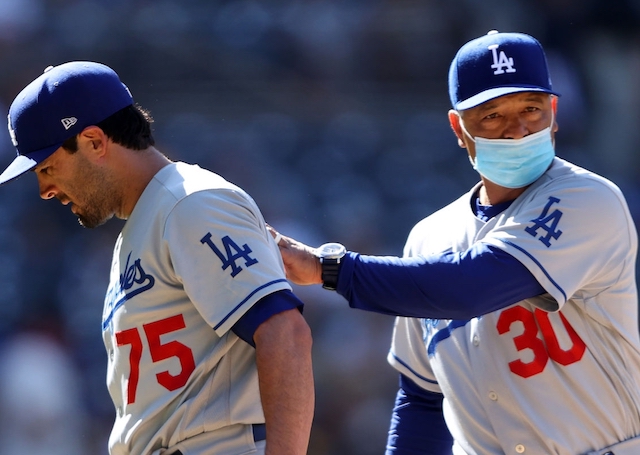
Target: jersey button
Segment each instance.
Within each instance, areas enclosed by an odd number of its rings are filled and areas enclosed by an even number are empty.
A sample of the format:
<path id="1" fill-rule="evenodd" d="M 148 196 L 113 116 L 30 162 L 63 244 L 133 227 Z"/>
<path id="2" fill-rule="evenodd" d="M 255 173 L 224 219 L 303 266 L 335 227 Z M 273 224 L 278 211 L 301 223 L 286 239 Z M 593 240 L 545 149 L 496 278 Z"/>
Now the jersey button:
<path id="1" fill-rule="evenodd" d="M 498 399 L 498 394 L 496 392 L 492 391 L 490 391 L 488 397 L 493 401 L 497 401 Z"/>
<path id="2" fill-rule="evenodd" d="M 518 444 L 517 446 L 516 444 L 515 451 L 520 454 L 521 454 L 525 452 L 525 448 L 524 445 L 520 444 Z"/>
<path id="3" fill-rule="evenodd" d="M 479 337 L 476 335 L 474 336 L 472 341 L 474 346 L 478 346 L 479 344 Z"/>

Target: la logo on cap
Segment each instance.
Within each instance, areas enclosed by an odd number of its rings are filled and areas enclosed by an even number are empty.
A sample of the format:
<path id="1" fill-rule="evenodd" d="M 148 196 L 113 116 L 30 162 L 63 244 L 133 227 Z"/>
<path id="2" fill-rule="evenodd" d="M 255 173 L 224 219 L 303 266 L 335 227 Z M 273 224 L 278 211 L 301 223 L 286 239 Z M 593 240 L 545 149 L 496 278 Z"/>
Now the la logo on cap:
<path id="1" fill-rule="evenodd" d="M 493 64 L 490 66 L 495 70 L 493 74 L 496 75 L 507 73 L 514 73 L 517 71 L 513 66 L 514 63 L 513 58 L 508 58 L 503 50 L 498 54 L 497 50 L 499 46 L 498 44 L 494 44 L 487 47 L 492 51 L 493 59 Z"/>
<path id="2" fill-rule="evenodd" d="M 516 92 L 533 91 L 558 95 L 552 88 L 545 55 L 542 46 L 534 37 L 521 33 L 500 33 L 493 30 L 485 35 L 469 41 L 459 49 L 450 65 L 448 85 L 450 98 L 453 108 L 459 111 L 469 109 L 495 98 Z"/>

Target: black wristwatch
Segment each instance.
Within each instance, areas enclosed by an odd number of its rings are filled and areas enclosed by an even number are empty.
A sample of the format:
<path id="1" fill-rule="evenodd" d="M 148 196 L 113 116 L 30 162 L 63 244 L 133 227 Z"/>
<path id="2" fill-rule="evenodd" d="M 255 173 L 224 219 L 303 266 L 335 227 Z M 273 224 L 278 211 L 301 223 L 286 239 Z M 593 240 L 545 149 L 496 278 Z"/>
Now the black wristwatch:
<path id="1" fill-rule="evenodd" d="M 322 279 L 323 283 L 322 288 L 330 290 L 337 290 L 337 281 L 342 259 L 346 253 L 346 249 L 342 244 L 336 243 L 326 243 L 317 248 L 317 256 L 319 257 L 322 269 Z"/>

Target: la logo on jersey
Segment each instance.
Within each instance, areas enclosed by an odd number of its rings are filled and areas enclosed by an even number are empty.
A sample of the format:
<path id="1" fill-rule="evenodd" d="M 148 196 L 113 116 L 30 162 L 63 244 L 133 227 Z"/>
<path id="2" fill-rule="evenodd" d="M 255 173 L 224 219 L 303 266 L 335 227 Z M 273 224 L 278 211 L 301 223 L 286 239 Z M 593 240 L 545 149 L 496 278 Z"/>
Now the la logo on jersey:
<path id="1" fill-rule="evenodd" d="M 560 202 L 560 199 L 552 196 L 550 196 L 542 212 L 538 218 L 531 220 L 533 224 L 525 228 L 525 231 L 534 237 L 537 237 L 545 246 L 550 247 L 553 240 L 557 240 L 562 235 L 563 231 L 558 228 L 563 212 L 557 208 L 551 211 L 552 206 Z M 538 230 L 542 230 L 546 235 L 543 234 L 538 237 Z"/>
<path id="2" fill-rule="evenodd" d="M 249 267 L 259 262 L 258 260 L 250 256 L 252 250 L 246 243 L 241 247 L 232 239 L 228 236 L 224 236 L 221 240 L 224 250 L 224 252 L 213 243 L 211 233 L 208 233 L 200 240 L 202 244 L 209 246 L 222 262 L 222 269 L 225 270 L 230 267 L 231 269 L 231 276 L 234 277 L 244 269 L 235 262 L 241 259 L 244 259 L 244 266 Z"/>
<path id="3" fill-rule="evenodd" d="M 504 51 L 501 50 L 498 54 L 498 44 L 495 44 L 488 47 L 488 49 L 492 51 L 493 63 L 490 67 L 494 69 L 494 75 L 498 75 L 506 73 L 513 73 L 517 70 L 513 67 L 514 63 L 513 58 L 507 57 Z"/>

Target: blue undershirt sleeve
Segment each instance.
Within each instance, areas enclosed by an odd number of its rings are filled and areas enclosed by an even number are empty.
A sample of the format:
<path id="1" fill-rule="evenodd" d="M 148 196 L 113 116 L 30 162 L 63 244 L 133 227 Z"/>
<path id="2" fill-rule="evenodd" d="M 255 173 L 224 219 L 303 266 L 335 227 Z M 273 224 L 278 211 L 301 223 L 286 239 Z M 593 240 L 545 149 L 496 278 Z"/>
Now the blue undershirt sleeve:
<path id="1" fill-rule="evenodd" d="M 338 278 L 337 292 L 347 299 L 351 307 L 379 313 L 399 316 L 465 320 L 485 314 L 546 292 L 527 268 L 516 259 L 500 249 L 477 242 L 473 247 L 464 252 L 448 252 L 440 254 L 407 258 L 370 256 L 349 252 L 343 259 Z"/>
<path id="2" fill-rule="evenodd" d="M 297 308 L 302 312 L 304 304 L 289 290 L 280 290 L 264 297 L 257 302 L 232 326 L 231 330 L 239 337 L 255 348 L 253 337 L 255 332 L 259 326 L 273 315 L 292 309 Z"/>
<path id="3" fill-rule="evenodd" d="M 443 400 L 443 395 L 438 393 L 430 392 L 420 387 L 404 375 L 400 375 L 400 385 L 392 415 L 385 455 L 452 455 L 453 439 L 445 423 L 442 406 Z"/>

